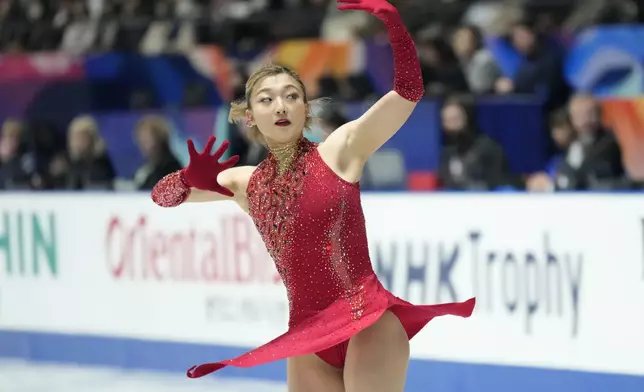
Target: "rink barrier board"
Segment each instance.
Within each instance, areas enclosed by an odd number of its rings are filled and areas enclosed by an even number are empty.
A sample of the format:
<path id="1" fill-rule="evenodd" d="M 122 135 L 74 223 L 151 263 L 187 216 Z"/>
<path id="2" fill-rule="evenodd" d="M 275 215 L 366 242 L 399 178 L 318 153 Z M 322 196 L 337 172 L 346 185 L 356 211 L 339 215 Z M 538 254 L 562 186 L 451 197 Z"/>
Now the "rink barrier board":
<path id="1" fill-rule="evenodd" d="M 192 365 L 233 357 L 245 353 L 244 349 L 223 346 L 164 342 L 117 338 L 10 331 L 0 331 L 0 357 L 19 359 L 37 362 L 53 362 L 160 372 L 183 373 Z M 480 364 L 433 361 L 412 359 L 409 367 L 406 392 L 452 392 L 456 391 L 479 392 L 515 392 L 519 389 L 523 392 L 558 392 L 640 392 L 644 390 L 644 377 L 625 375 Z M 224 368 L 214 374 L 223 377 L 279 381 L 285 381 L 285 361 L 277 361 L 263 365 L 250 368 Z"/>
<path id="2" fill-rule="evenodd" d="M 408 391 L 468 392 L 516 390 L 537 391 L 644 391 L 644 338 L 644 206 L 642 195 L 575 194 L 549 195 L 414 194 L 380 195 L 364 194 L 363 202 L 374 267 L 384 285 L 397 295 L 415 303 L 436 303 L 477 297 L 477 308 L 471 319 L 439 318 L 413 339 Z M 230 203 L 213 203 L 160 210 L 145 195 L 71 194 L 42 195 L 0 194 L 0 356 L 166 371 L 182 375 L 190 365 L 229 358 L 281 334 L 286 323 L 285 312 L 273 318 L 273 313 L 287 308 L 282 286 L 276 280 L 272 261 L 258 257 L 266 253 L 249 219 Z M 158 259 L 161 276 L 148 275 L 138 245 L 146 244 L 159 251 L 159 239 L 199 240 L 192 251 L 200 257 L 210 251 L 209 239 L 219 241 L 218 266 L 246 265 L 236 272 L 246 277 L 238 280 L 194 278 L 189 267 L 171 276 L 168 262 L 187 259 L 184 253 L 172 252 Z M 280 362 L 250 369 L 227 368 L 217 374 L 223 376 L 284 380 L 284 363 Z M 229 243 L 245 243 L 242 253 L 224 252 Z M 593 211 L 592 223 L 588 225 L 588 211 Z"/>

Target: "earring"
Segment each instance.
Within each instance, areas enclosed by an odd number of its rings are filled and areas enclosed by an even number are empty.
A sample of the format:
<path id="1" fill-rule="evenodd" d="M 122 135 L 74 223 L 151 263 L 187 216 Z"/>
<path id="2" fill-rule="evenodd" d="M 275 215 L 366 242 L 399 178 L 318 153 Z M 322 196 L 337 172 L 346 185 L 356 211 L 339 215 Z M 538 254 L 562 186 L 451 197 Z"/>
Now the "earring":
<path id="1" fill-rule="evenodd" d="M 247 118 L 245 125 L 250 128 L 251 127 L 253 126 L 252 121 L 248 119 Z"/>

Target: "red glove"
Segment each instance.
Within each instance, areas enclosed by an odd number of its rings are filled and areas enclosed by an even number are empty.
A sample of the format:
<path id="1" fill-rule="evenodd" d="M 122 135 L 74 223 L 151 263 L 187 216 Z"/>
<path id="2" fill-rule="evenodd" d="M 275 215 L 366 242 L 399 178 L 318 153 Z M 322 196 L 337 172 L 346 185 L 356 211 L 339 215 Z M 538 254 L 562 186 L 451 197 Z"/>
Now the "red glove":
<path id="1" fill-rule="evenodd" d="M 187 168 L 170 174 L 161 179 L 153 188 L 151 196 L 154 202 L 158 205 L 164 207 L 175 207 L 181 204 L 188 198 L 192 187 L 205 190 L 216 192 L 230 197 L 234 196 L 233 192 L 220 185 L 217 181 L 217 175 L 223 171 L 232 167 L 238 162 L 239 156 L 236 155 L 219 164 L 219 160 L 228 147 L 229 143 L 226 140 L 213 155 L 209 155 L 215 142 L 215 137 L 211 136 L 208 141 L 203 153 L 198 153 L 195 148 L 192 140 L 188 140 L 188 148 L 190 156 L 190 162 Z"/>
<path id="2" fill-rule="evenodd" d="M 403 24 L 398 12 L 394 6 L 386 0 L 336 0 L 341 5 L 337 6 L 339 10 L 361 10 L 372 14 L 380 19 L 388 27 L 398 27 L 402 26 L 402 31 L 398 32 L 402 34 L 406 33 L 408 34 Z"/>
<path id="3" fill-rule="evenodd" d="M 424 84 L 415 46 L 411 36 L 405 27 L 396 8 L 386 0 L 336 0 L 340 4 L 337 9 L 344 10 L 359 10 L 368 12 L 379 18 L 387 27 L 394 57 L 394 84 L 393 89 L 401 96 L 409 101 L 416 102 L 420 101 L 424 95 Z"/>
<path id="4" fill-rule="evenodd" d="M 216 140 L 215 136 L 211 136 L 208 141 L 202 153 L 196 151 L 193 141 L 190 138 L 187 143 L 190 159 L 189 165 L 183 171 L 183 178 L 188 185 L 195 188 L 219 193 L 230 197 L 234 196 L 234 193 L 220 185 L 217 181 L 218 174 L 234 166 L 240 160 L 238 155 L 233 156 L 220 164 L 219 160 L 227 150 L 229 145 L 229 141 L 224 141 L 220 147 L 211 156 L 210 152 Z"/>

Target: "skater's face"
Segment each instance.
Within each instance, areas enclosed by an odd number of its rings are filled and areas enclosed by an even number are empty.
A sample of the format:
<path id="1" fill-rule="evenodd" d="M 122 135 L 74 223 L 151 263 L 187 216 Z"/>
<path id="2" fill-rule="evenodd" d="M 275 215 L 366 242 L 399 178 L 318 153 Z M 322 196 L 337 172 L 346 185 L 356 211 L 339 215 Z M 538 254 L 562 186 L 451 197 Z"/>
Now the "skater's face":
<path id="1" fill-rule="evenodd" d="M 301 83 L 287 73 L 267 76 L 257 82 L 251 92 L 247 114 L 247 120 L 258 128 L 268 144 L 282 144 L 291 142 L 301 137 L 308 118 L 308 107 Z"/>

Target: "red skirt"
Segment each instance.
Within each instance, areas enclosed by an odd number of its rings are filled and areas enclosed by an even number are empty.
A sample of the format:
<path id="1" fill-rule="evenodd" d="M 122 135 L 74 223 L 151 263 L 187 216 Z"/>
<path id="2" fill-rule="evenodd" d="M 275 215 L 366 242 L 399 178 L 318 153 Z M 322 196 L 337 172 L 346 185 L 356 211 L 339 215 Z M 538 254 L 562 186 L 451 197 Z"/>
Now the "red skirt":
<path id="1" fill-rule="evenodd" d="M 187 371 L 187 376 L 191 378 L 201 377 L 227 366 L 242 367 L 250 367 L 291 357 L 312 354 L 316 354 L 326 362 L 336 367 L 343 367 L 349 338 L 373 324 L 388 310 L 398 317 L 410 340 L 430 321 L 436 317 L 447 315 L 468 317 L 472 314 L 476 300 L 472 298 L 464 302 L 433 305 L 413 305 L 393 295 L 382 286 L 375 275 L 371 275 L 362 282 L 367 299 L 364 310 L 359 318 L 352 317 L 351 304 L 345 300 L 338 300 L 328 307 L 305 320 L 291 326 L 288 331 L 271 341 L 238 357 L 218 362 L 194 366 Z"/>

